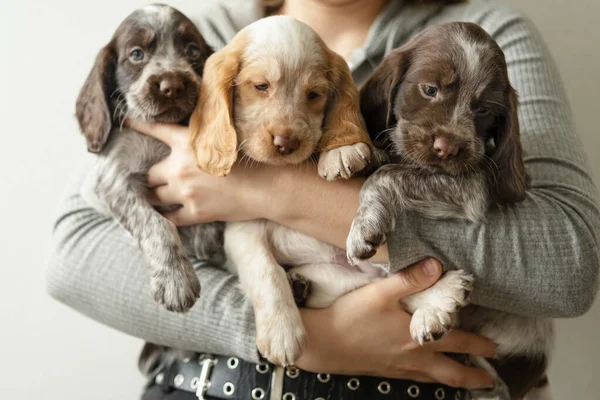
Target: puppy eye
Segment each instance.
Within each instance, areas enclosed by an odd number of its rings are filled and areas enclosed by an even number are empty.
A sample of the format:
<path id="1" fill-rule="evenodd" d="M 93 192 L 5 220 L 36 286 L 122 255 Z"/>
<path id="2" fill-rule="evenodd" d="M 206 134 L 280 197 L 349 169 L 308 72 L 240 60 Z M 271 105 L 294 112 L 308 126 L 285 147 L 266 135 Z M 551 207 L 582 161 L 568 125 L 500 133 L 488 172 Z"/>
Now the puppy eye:
<path id="1" fill-rule="evenodd" d="M 439 89 L 435 86 L 429 85 L 420 85 L 421 89 L 424 95 L 428 97 L 436 97 L 438 93 Z"/>
<path id="2" fill-rule="evenodd" d="M 196 44 L 194 43 L 189 43 L 186 47 L 185 52 L 187 57 L 191 59 L 195 59 L 199 58 L 201 54 L 200 50 Z"/>
<path id="3" fill-rule="evenodd" d="M 137 47 L 130 52 L 130 57 L 129 57 L 132 62 L 136 62 L 136 63 L 140 62 L 144 60 L 145 54 L 143 50 L 141 48 Z"/>
<path id="4" fill-rule="evenodd" d="M 320 93 L 313 91 L 312 91 L 307 94 L 307 98 L 308 100 L 312 100 L 317 98 L 320 97 Z"/>
<path id="5" fill-rule="evenodd" d="M 491 111 L 489 107 L 480 107 L 475 110 L 475 115 L 478 117 L 483 117 L 487 116 L 491 114 Z"/>
<path id="6" fill-rule="evenodd" d="M 257 89 L 256 90 L 263 92 L 267 91 L 269 87 L 268 84 L 264 83 L 262 84 L 256 84 L 253 86 Z"/>

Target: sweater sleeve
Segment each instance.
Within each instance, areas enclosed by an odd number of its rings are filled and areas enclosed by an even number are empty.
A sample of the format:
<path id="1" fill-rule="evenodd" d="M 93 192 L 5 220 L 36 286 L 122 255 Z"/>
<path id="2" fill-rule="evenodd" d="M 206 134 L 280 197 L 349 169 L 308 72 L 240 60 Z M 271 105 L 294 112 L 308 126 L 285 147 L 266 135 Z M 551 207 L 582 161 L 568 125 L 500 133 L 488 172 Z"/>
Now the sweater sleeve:
<path id="1" fill-rule="evenodd" d="M 53 246 L 46 276 L 47 287 L 51 296 L 79 312 L 118 330 L 154 343 L 185 350 L 233 355 L 256 363 L 260 359 L 255 344 L 254 314 L 251 305 L 239 288 L 237 277 L 222 269 L 200 265 L 196 266 L 202 286 L 202 294 L 192 309 L 183 315 L 168 312 L 153 302 L 149 288 L 149 276 L 145 259 L 125 230 L 112 219 L 101 214 L 87 204 L 78 193 L 80 185 L 75 181 L 69 189 L 66 197 L 61 201 L 53 232 Z"/>
<path id="2" fill-rule="evenodd" d="M 395 271 L 427 256 L 437 257 L 447 269 L 466 269 L 475 275 L 477 284 L 471 301 L 479 305 L 530 316 L 571 317 L 583 314 L 592 306 L 597 290 L 599 257 L 597 236 L 600 223 L 596 190 L 581 142 L 577 135 L 568 101 L 555 65 L 539 34 L 530 22 L 514 10 L 503 9 L 485 13 L 477 22 L 495 38 L 506 55 L 510 79 L 520 96 L 519 118 L 527 172 L 532 181 L 525 200 L 511 207 L 490 210 L 485 223 L 477 225 L 461 221 L 431 220 L 415 214 L 402 215 L 389 241 L 390 267 Z"/>

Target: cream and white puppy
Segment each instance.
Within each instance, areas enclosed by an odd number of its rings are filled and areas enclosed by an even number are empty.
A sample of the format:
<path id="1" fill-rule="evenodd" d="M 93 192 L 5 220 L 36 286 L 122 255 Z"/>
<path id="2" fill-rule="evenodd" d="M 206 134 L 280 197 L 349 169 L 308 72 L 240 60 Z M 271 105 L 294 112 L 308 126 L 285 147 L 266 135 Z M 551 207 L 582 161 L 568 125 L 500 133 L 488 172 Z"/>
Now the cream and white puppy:
<path id="1" fill-rule="evenodd" d="M 290 17 L 276 16 L 260 20 L 246 27 L 222 50 L 211 56 L 206 63 L 197 107 L 190 120 L 192 142 L 200 169 L 216 176 L 227 175 L 238 158 L 273 165 L 301 164 L 318 153 L 318 173 L 326 179 L 347 178 L 367 165 L 370 159 L 372 146 L 360 111 L 358 91 L 344 59 L 331 51 L 309 26 Z M 300 355 L 306 340 L 306 334 L 283 265 L 295 266 L 345 263 L 345 254 L 340 250 L 270 221 L 257 220 L 247 222 L 227 223 L 225 233 L 226 257 L 239 275 L 242 288 L 252 301 L 256 313 L 257 343 L 260 353 L 274 363 L 291 365 Z"/>

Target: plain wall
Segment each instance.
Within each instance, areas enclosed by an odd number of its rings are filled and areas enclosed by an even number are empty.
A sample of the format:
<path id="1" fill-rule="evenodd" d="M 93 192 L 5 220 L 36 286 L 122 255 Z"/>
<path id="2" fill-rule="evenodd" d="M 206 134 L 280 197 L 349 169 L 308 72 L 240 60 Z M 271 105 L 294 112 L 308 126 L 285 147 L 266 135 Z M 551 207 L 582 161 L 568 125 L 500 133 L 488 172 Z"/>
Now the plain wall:
<path id="1" fill-rule="evenodd" d="M 136 368 L 137 354 L 143 342 L 105 327 L 78 314 L 48 297 L 45 292 L 44 276 L 54 211 L 68 175 L 85 152 L 73 115 L 75 98 L 99 48 L 107 42 L 114 29 L 124 16 L 144 2 L 140 0 L 77 1 L 73 0 L 0 0 L 0 173 L 0 251 L 0 398 L 5 399 L 87 400 L 136 399 L 143 382 Z M 600 69 L 600 28 L 596 21 L 600 11 L 600 1 L 509 0 L 516 6 L 526 11 L 540 28 L 559 64 L 576 117 L 579 132 L 585 144 L 596 175 L 600 177 L 600 160 L 593 155 L 600 147 L 595 120 L 599 111 L 600 96 L 597 87 L 597 73 Z M 600 347 L 595 339 L 600 328 L 600 307 L 597 303 L 592 311 L 582 318 L 558 321 L 558 342 L 551 377 L 557 399 L 596 399 L 600 390 L 600 376 L 594 362 L 600 358 Z M 169 1 L 184 10 L 203 0 Z"/>

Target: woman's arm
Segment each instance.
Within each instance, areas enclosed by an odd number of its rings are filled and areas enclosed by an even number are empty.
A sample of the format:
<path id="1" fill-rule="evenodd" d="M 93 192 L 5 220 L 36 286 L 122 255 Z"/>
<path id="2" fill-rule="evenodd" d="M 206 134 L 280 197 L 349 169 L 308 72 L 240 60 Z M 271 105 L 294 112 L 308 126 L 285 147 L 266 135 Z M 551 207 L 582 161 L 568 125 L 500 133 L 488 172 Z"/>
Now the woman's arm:
<path id="1" fill-rule="evenodd" d="M 251 306 L 237 285 L 237 279 L 226 271 L 211 267 L 197 267 L 202 286 L 202 293 L 196 304 L 188 313 L 183 315 L 167 312 L 153 301 L 149 289 L 149 278 L 147 264 L 134 242 L 122 227 L 112 219 L 101 214 L 87 204 L 78 194 L 79 180 L 69 188 L 68 195 L 61 201 L 53 233 L 53 248 L 47 271 L 47 288 L 53 297 L 80 312 L 104 324 L 151 342 L 188 350 L 232 354 L 250 360 L 258 360 L 254 336 L 254 318 Z"/>

